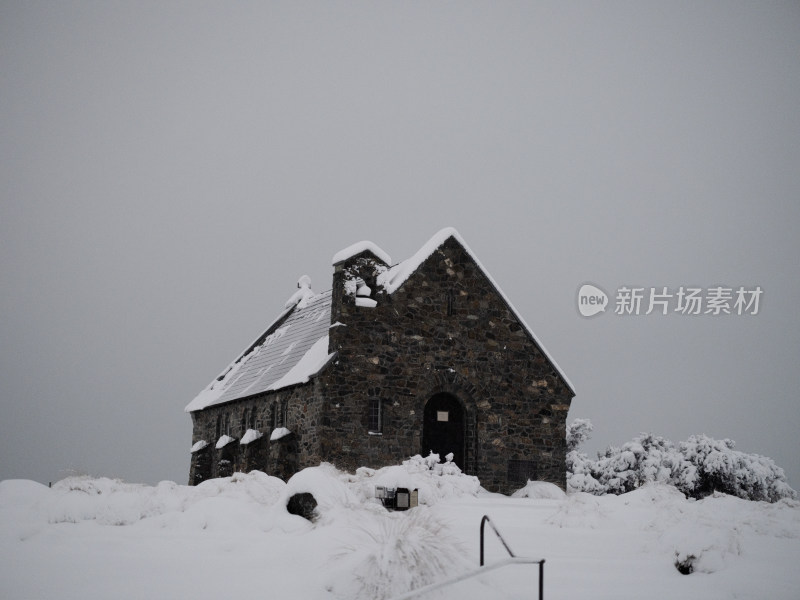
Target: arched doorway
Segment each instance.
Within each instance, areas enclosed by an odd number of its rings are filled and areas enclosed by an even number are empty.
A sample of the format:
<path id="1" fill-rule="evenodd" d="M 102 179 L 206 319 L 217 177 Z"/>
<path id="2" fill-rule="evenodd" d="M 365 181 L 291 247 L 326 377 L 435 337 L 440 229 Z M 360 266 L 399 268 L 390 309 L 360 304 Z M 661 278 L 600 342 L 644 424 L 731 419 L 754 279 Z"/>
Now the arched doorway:
<path id="1" fill-rule="evenodd" d="M 465 451 L 465 425 L 464 408 L 456 397 L 446 393 L 438 393 L 431 397 L 425 405 L 423 424 L 423 444 L 422 453 L 425 457 L 432 451 L 440 455 L 442 462 L 448 453 L 453 453 L 455 462 L 463 471 L 465 467 L 464 455 Z"/>

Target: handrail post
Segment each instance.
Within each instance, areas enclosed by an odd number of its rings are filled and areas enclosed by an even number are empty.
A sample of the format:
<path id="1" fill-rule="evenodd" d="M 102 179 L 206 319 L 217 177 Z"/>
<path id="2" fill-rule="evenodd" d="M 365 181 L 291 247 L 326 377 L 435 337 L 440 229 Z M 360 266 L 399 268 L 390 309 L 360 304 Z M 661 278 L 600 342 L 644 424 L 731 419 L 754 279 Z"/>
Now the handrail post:
<path id="1" fill-rule="evenodd" d="M 487 519 L 488 521 L 488 516 L 484 515 L 481 521 L 480 526 L 480 566 L 483 567 L 484 565 L 484 526 Z"/>
<path id="2" fill-rule="evenodd" d="M 506 550 L 512 558 L 516 556 L 515 555 L 492 522 L 488 515 L 483 515 L 480 526 L 480 566 L 484 566 L 484 526 L 487 521 L 490 525 L 495 534 L 501 542 Z"/>
<path id="3" fill-rule="evenodd" d="M 543 577 L 544 565 L 545 559 L 541 559 L 539 563 L 539 600 L 543 600 Z"/>
<path id="4" fill-rule="evenodd" d="M 480 566 L 484 567 L 484 542 L 485 538 L 484 531 L 484 526 L 488 521 L 495 534 L 499 539 L 511 557 L 515 558 L 514 554 L 502 536 L 492 522 L 488 515 L 484 515 L 481 520 L 480 527 L 480 547 L 479 554 Z M 543 583 L 544 559 L 539 561 L 539 600 L 543 600 Z"/>

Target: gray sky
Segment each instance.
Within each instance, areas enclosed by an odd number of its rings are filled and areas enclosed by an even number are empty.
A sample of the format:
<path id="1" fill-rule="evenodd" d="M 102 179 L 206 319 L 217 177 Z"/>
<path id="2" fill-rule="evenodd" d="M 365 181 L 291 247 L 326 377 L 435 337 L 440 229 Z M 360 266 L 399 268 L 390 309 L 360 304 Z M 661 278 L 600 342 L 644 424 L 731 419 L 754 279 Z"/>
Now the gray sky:
<path id="1" fill-rule="evenodd" d="M 589 418 L 596 424 L 590 452 L 649 431 L 679 441 L 696 432 L 735 439 L 740 450 L 768 455 L 786 470 L 793 487 L 800 486 L 798 259 L 800 247 L 800 3 L 452 3 L 134 3 L 0 3 L 0 478 L 59 479 L 69 469 L 133 481 L 188 480 L 191 423 L 182 408 L 273 319 L 305 272 L 318 292 L 330 287 L 332 254 L 358 240 L 371 239 L 397 260 L 407 258 L 443 226 L 456 227 L 578 389 L 569 416 Z M 762 286 L 760 314 L 736 316 L 579 316 L 576 289 L 588 280 L 612 294 L 621 286 Z"/>

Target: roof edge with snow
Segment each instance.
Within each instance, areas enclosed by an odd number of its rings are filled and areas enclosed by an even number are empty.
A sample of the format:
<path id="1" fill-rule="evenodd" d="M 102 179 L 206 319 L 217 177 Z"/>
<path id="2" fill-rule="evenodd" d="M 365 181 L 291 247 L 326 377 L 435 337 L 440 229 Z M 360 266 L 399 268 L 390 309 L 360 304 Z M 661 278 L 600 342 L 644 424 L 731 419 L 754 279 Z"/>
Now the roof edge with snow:
<path id="1" fill-rule="evenodd" d="M 379 276 L 378 283 L 390 294 L 398 290 L 413 273 L 439 248 L 452 238 L 459 244 L 475 263 L 506 304 L 512 313 L 520 322 L 532 340 L 567 385 L 575 396 L 575 389 L 567 376 L 537 337 L 533 331 L 496 282 L 455 228 L 447 226 L 436 233 L 411 257 L 395 266 Z"/>
<path id="2" fill-rule="evenodd" d="M 293 318 L 302 318 L 306 309 L 311 310 L 309 303 L 315 300 L 323 300 L 326 295 L 329 303 L 330 293 L 326 292 L 318 295 L 305 295 L 299 302 L 290 304 L 248 348 L 190 402 L 183 410 L 188 413 L 202 410 L 208 407 L 235 401 L 249 396 L 306 383 L 326 368 L 337 353 L 327 353 L 328 339 L 328 318 L 321 321 L 320 329 L 325 332 L 311 338 L 313 342 L 294 362 L 287 365 L 288 370 L 276 379 L 259 386 L 260 379 L 256 377 L 255 382 L 242 390 L 240 395 L 234 396 L 226 393 L 229 385 L 238 375 L 240 370 L 252 369 L 247 363 L 259 350 L 262 345 L 269 344 L 271 337 L 282 338 L 281 327 Z M 282 365 L 285 361 L 284 356 L 296 345 L 296 341 L 289 345 L 279 358 Z M 321 308 L 325 312 L 323 316 L 329 315 L 330 309 L 329 305 Z M 265 375 L 273 368 L 267 364 L 267 369 L 262 371 Z M 310 290 L 306 288 L 298 291 L 306 291 L 310 294 Z M 319 309 L 313 314 L 319 314 Z"/>
<path id="3" fill-rule="evenodd" d="M 335 265 L 364 252 L 367 251 L 374 255 L 388 266 L 392 264 L 391 257 L 377 245 L 370 241 L 365 240 L 354 244 L 336 253 L 331 260 L 331 264 Z"/>

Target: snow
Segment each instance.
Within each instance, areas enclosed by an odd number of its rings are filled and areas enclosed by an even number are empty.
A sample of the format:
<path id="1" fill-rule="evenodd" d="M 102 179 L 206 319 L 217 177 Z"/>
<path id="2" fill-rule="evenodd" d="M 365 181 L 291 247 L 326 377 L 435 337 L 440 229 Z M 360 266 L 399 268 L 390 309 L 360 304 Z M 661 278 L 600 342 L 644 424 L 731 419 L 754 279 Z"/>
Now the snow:
<path id="1" fill-rule="evenodd" d="M 526 486 L 512 494 L 512 498 L 523 498 L 544 499 L 561 500 L 567 497 L 565 493 L 557 486 L 551 483 L 538 481 L 528 481 Z"/>
<path id="2" fill-rule="evenodd" d="M 373 308 L 377 306 L 377 301 L 373 299 L 364 297 L 357 297 L 355 300 L 355 305 L 359 307 Z"/>
<path id="3" fill-rule="evenodd" d="M 247 445 L 256 440 L 261 438 L 263 435 L 262 433 L 256 430 L 252 429 L 248 429 L 245 433 L 240 441 L 240 445 Z"/>
<path id="4" fill-rule="evenodd" d="M 220 449 L 232 442 L 236 440 L 230 436 L 226 435 L 222 435 L 219 439 L 216 444 L 216 449 Z"/>
<path id="5" fill-rule="evenodd" d="M 729 439 L 717 440 L 705 435 L 692 435 L 687 441 L 676 444 L 659 436 L 644 432 L 620 447 L 609 446 L 595 461 L 579 451 L 579 445 L 588 439 L 592 430 L 592 423 L 586 419 L 577 419 L 567 427 L 567 484 L 570 491 L 597 494 L 619 494 L 631 491 L 647 483 L 656 482 L 672 485 L 687 496 L 698 499 L 718 491 L 745 499 L 775 502 L 783 498 L 797 499 L 798 495 L 788 484 L 784 471 L 769 458 L 756 454 L 749 454 L 734 450 L 735 443 Z"/>
<path id="6" fill-rule="evenodd" d="M 290 430 L 284 427 L 278 427 L 273 430 L 270 436 L 270 441 L 276 441 L 291 434 Z"/>
<path id="7" fill-rule="evenodd" d="M 411 257 L 379 275 L 377 279 L 378 284 L 389 294 L 395 293 L 419 267 L 427 259 L 450 238 L 454 238 L 471 257 L 526 330 L 539 348 L 574 393 L 575 388 L 557 363 L 542 344 L 514 306 L 457 231 L 450 226 L 437 232 Z"/>
<path id="8" fill-rule="evenodd" d="M 299 308 L 306 308 L 309 303 L 315 296 L 310 287 L 311 283 L 310 276 L 304 275 L 299 278 L 297 284 L 298 290 L 286 301 L 285 308 L 292 308 L 296 306 Z"/>
<path id="9" fill-rule="evenodd" d="M 382 261 L 387 265 L 392 265 L 391 257 L 377 245 L 370 241 L 360 241 L 338 252 L 332 258 L 330 263 L 334 265 L 344 261 L 364 251 L 369 251 Z"/>
<path id="10" fill-rule="evenodd" d="M 324 334 L 328 326 L 330 291 L 308 297 L 312 305 L 302 307 L 303 301 L 298 301 L 297 307 L 286 308 L 278 319 L 272 323 L 268 329 L 269 335 L 262 334 L 221 376 L 216 379 L 185 408 L 187 412 L 201 410 L 210 406 L 256 393 L 275 390 L 279 388 L 306 382 L 324 366 L 327 356 L 327 338 Z M 308 283 L 308 278 L 301 278 L 299 284 L 304 285 Z"/>
<path id="11" fill-rule="evenodd" d="M 308 382 L 310 378 L 318 373 L 328 362 L 333 357 L 335 353 L 328 354 L 329 336 L 325 335 L 312 345 L 312 346 L 303 356 L 298 363 L 287 372 L 284 376 L 273 383 L 267 390 L 275 390 L 292 385 Z"/>
<path id="12" fill-rule="evenodd" d="M 448 227 L 439 231 L 433 236 L 412 256 L 399 264 L 394 266 L 379 277 L 378 282 L 389 294 L 394 293 L 419 267 L 428 258 L 452 236 L 467 250 L 467 246 L 454 228 Z"/>
<path id="13" fill-rule="evenodd" d="M 344 473 L 327 464 L 303 470 L 286 483 L 257 471 L 207 481 L 193 488 L 164 481 L 152 487 L 103 478 L 75 477 L 56 482 L 52 488 L 26 480 L 0 481 L 0 579 L 3 598 L 181 598 L 206 599 L 243 596 L 268 588 L 270 597 L 325 599 L 393 597 L 418 586 L 478 568 L 478 524 L 486 513 L 517 555 L 545 559 L 544 594 L 549 598 L 688 600 L 757 599 L 794 600 L 800 587 L 800 502 L 786 499 L 770 504 L 718 494 L 693 502 L 668 485 L 650 484 L 620 496 L 592 496 L 581 492 L 553 498 L 529 497 L 511 498 L 483 491 L 473 478 L 445 468 L 439 462 L 416 457 L 398 466 Z M 537 567 L 514 565 L 445 589 L 440 598 L 535 598 Z M 421 507 L 391 514 L 373 497 L 375 484 L 420 488 Z M 319 517 L 313 524 L 285 510 L 289 496 L 306 490 L 317 498 Z M 486 536 L 485 557 L 489 565 L 508 556 L 492 533 Z M 675 563 L 690 565 L 693 573 L 682 576 Z"/>
<path id="14" fill-rule="evenodd" d="M 193 445 L 190 450 L 190 453 L 194 453 L 199 451 L 203 449 L 208 446 L 208 442 L 204 440 L 200 440 Z"/>
<path id="15" fill-rule="evenodd" d="M 267 375 L 269 368 L 253 379 L 252 385 L 246 389 L 237 389 L 237 380 L 249 374 L 247 369 L 241 371 L 244 365 L 258 357 L 260 353 L 286 333 L 288 325 L 275 330 L 259 345 L 260 336 L 232 363 L 185 407 L 186 412 L 201 410 L 218 403 L 235 399 L 234 395 L 269 391 L 300 383 L 305 383 L 324 366 L 326 360 L 321 354 L 321 348 L 316 345 L 301 359 L 302 365 L 298 364 L 281 378 L 270 384 L 270 380 L 279 374 Z M 390 268 L 381 265 L 377 279 L 379 290 L 391 294 L 398 290 L 423 262 L 451 237 L 456 239 L 477 264 L 537 345 L 574 392 L 574 387 L 499 287 L 455 229 L 446 228 L 439 231 L 410 258 Z M 266 330 L 269 331 L 296 309 L 302 309 L 325 294 L 315 295 L 310 288 L 310 278 L 304 275 L 298 281 L 298 289 L 286 303 L 286 308 Z M 353 245 L 333 256 L 334 264 L 366 250 L 371 251 L 389 266 L 391 258 L 372 242 L 364 241 Z M 368 289 L 358 277 L 344 281 L 347 293 L 356 297 L 356 305 L 360 307 L 376 307 L 375 299 L 357 295 L 362 285 L 361 294 L 366 294 Z M 318 320 L 329 315 L 329 311 L 325 313 L 321 311 L 314 316 Z M 229 387 L 232 393 L 224 396 Z M 316 358 L 321 361 L 317 369 Z"/>
<path id="16" fill-rule="evenodd" d="M 226 369 L 205 388 L 185 407 L 184 412 L 191 412 L 203 409 L 216 403 L 224 393 L 229 383 L 234 379 L 238 371 L 247 361 L 247 355 L 252 351 L 262 336 L 260 334 L 248 347 L 246 351 L 238 356 Z M 272 328 L 292 311 L 294 307 L 287 308 L 278 315 L 264 331 L 268 331 Z"/>

